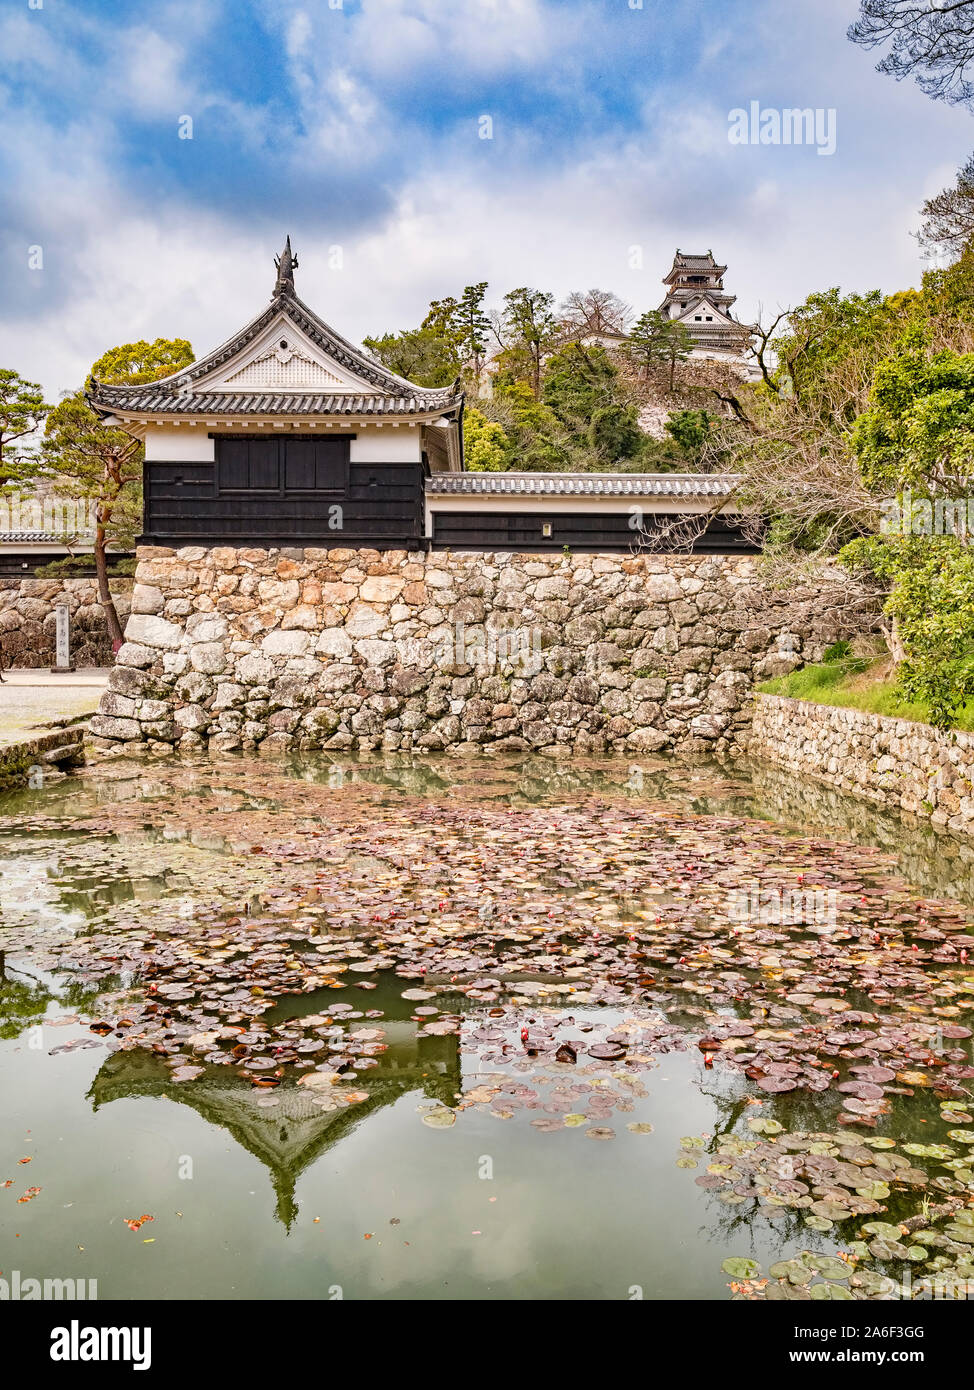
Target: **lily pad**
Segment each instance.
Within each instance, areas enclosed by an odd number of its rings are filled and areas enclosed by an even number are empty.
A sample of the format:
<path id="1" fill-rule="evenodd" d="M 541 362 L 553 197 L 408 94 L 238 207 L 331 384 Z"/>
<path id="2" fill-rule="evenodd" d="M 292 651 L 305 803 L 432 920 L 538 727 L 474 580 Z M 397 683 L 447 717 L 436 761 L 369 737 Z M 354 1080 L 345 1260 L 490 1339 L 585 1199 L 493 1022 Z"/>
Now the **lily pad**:
<path id="1" fill-rule="evenodd" d="M 890 1189 L 887 1183 L 879 1180 L 855 1188 L 856 1192 L 860 1195 L 874 1201 L 882 1201 L 886 1199 L 890 1196 Z"/>
<path id="2" fill-rule="evenodd" d="M 817 1301 L 846 1301 L 854 1299 L 852 1293 L 841 1284 L 826 1282 L 812 1285 L 809 1291 L 812 1298 Z"/>
<path id="3" fill-rule="evenodd" d="M 782 1133 L 785 1127 L 777 1121 L 772 1119 L 754 1118 L 750 1118 L 747 1122 L 749 1128 L 752 1132 L 767 1135 L 776 1135 Z"/>
<path id="4" fill-rule="evenodd" d="M 779 1279 L 786 1278 L 790 1284 L 803 1285 L 810 1283 L 813 1277 L 813 1271 L 797 1259 L 780 1261 L 770 1267 L 769 1273 L 772 1278 Z"/>
<path id="5" fill-rule="evenodd" d="M 457 1117 L 455 1112 L 445 1107 L 441 1107 L 425 1113 L 422 1117 L 423 1123 L 433 1128 L 445 1128 L 454 1125 Z"/>
<path id="6" fill-rule="evenodd" d="M 808 1268 L 820 1274 L 825 1278 L 831 1281 L 837 1280 L 842 1281 L 849 1277 L 850 1269 L 844 1262 L 833 1257 L 815 1252 L 803 1251 L 801 1255 L 801 1262 Z"/>

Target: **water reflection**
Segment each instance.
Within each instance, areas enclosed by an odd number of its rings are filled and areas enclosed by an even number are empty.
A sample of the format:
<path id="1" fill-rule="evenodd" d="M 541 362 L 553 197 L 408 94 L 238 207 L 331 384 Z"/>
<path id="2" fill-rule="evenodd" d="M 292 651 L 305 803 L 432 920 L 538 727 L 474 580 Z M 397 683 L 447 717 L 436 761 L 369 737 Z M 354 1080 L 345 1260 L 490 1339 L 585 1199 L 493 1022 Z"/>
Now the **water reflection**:
<path id="1" fill-rule="evenodd" d="M 228 1067 L 208 1066 L 190 1082 L 175 1082 L 165 1060 L 143 1050 L 115 1051 L 101 1066 L 87 1094 L 95 1111 L 117 1100 L 159 1096 L 194 1110 L 211 1126 L 227 1131 L 236 1142 L 266 1167 L 276 1198 L 275 1214 L 288 1231 L 297 1217 L 296 1186 L 303 1172 L 371 1116 L 413 1091 L 445 1106 L 453 1106 L 462 1086 L 457 1036 L 424 1040 L 422 1047 L 415 1035 L 417 1027 L 399 1024 L 387 1029 L 389 1048 L 377 1067 L 368 1072 L 368 1098 L 356 1104 L 328 1106 L 319 1094 L 290 1081 L 270 1091 L 253 1086 L 251 1078 L 237 1076 Z"/>
<path id="2" fill-rule="evenodd" d="M 842 1098 L 834 1093 L 756 1096 L 739 1071 L 710 1071 L 696 1045 L 703 1031 L 749 1014 L 762 1067 L 818 1045 L 836 1020 L 802 1013 L 821 994 L 846 1011 L 903 1012 L 897 989 L 945 1021 L 970 1010 L 961 986 L 962 913 L 941 913 L 947 941 L 923 937 L 886 993 L 833 966 L 870 920 L 894 951 L 916 924 L 916 893 L 974 903 L 974 852 L 965 842 L 770 769 L 657 759 L 556 763 L 540 758 L 470 760 L 374 754 L 294 757 L 284 763 L 111 764 L 1 802 L 0 1073 L 18 1108 L 18 1132 L 66 1137 L 57 1184 L 66 1187 L 77 1135 L 87 1135 L 91 1204 L 104 1226 L 120 1216 L 98 1146 L 123 1154 L 113 1173 L 152 1171 L 158 1208 L 188 1205 L 167 1172 L 152 1167 L 157 1149 L 206 1154 L 212 1174 L 204 1231 L 238 1232 L 247 1158 L 264 1166 L 274 1192 L 274 1233 L 254 1221 L 258 1259 L 273 1260 L 279 1230 L 300 1236 L 298 1184 L 335 1203 L 336 1249 L 349 1269 L 356 1265 L 370 1189 L 396 1187 L 396 1201 L 429 1233 L 429 1274 L 402 1272 L 404 1288 L 476 1287 L 458 1231 L 479 1237 L 487 1225 L 472 1166 L 486 1153 L 509 1181 L 506 1233 L 531 1231 L 523 1297 L 559 1288 L 571 1244 L 591 1247 L 594 1286 L 625 1289 L 650 1240 L 661 1296 L 680 1282 L 724 1296 L 713 1249 L 747 1241 L 758 1253 L 812 1238 L 798 1213 L 760 1204 L 754 1195 L 724 1204 L 673 1165 L 681 1135 L 697 1133 L 708 1157 L 757 1112 L 793 1130 L 835 1125 Z M 726 915 L 726 897 L 754 844 L 770 880 L 795 877 L 808 844 L 822 881 L 846 888 L 843 931 L 828 944 L 804 930 L 755 929 L 763 949 L 744 954 Z M 391 948 L 383 966 L 322 985 L 331 965 L 350 970 L 413 930 L 446 953 L 425 976 Z M 898 1139 L 941 1136 L 947 1122 L 924 1092 L 883 1114 Z M 380 1018 L 381 1049 L 329 1041 L 314 1021 Z M 430 1034 L 402 992 L 419 975 L 440 1019 L 458 1019 L 459 1033 Z M 450 1135 L 423 1128 L 417 1104 L 449 1111 L 487 1076 L 488 1097 L 469 1102 Z M 68 1201 L 28 1210 L 52 1245 L 74 1235 Z M 334 1093 L 298 1082 L 325 1054 L 340 1074 Z M 534 1029 L 577 1045 L 572 1063 L 529 1045 Z M 231 1058 L 227 1025 L 249 1032 L 251 1071 Z M 134 1025 L 137 1046 L 120 1018 L 153 987 L 162 991 Z M 929 1066 L 970 1063 L 969 1044 L 950 1050 L 951 1032 Z M 76 1035 L 48 1033 L 64 1008 L 77 1010 Z M 570 836 L 576 807 L 589 813 L 584 844 Z M 43 1053 L 28 1057 L 22 1040 L 42 1025 Z M 877 846 L 889 859 L 843 850 L 843 842 Z M 836 1042 L 831 1057 L 856 1058 L 855 1039 Z M 603 1051 L 600 1071 L 587 1052 L 594 1026 Z M 516 839 L 520 827 L 546 850 L 534 855 Z M 336 1098 L 353 1085 L 368 1095 L 348 1106 Z M 593 1007 L 562 1007 L 573 990 Z M 687 1253 L 678 1275 L 669 1266 L 675 1248 Z M 140 1124 L 151 1139 L 135 1164 Z M 133 1279 L 152 1279 L 127 1252 Z M 184 1081 L 172 1074 L 187 1063 L 200 1071 Z M 113 1023 L 91 1035 L 100 1008 Z M 572 1139 L 563 1116 L 588 1126 Z M 694 959 L 672 933 L 685 928 Z"/>

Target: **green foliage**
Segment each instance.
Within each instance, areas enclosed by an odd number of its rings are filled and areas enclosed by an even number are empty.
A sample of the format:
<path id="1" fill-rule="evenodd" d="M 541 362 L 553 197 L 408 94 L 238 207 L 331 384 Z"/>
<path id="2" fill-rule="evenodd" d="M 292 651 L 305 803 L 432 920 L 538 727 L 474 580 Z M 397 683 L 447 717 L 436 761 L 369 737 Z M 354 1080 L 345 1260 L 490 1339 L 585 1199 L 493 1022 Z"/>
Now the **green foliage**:
<path id="1" fill-rule="evenodd" d="M 483 307 L 487 281 L 465 287 L 460 297 L 448 297 L 432 302 L 419 328 L 364 339 L 364 345 L 387 369 L 420 386 L 435 387 L 450 385 L 465 372 L 476 391 L 485 360 L 490 326 L 490 322 Z"/>
<path id="2" fill-rule="evenodd" d="M 956 537 L 864 537 L 845 547 L 839 558 L 852 569 L 866 572 L 889 588 L 884 610 L 893 623 L 905 655 L 898 672 L 900 691 L 907 698 L 928 704 L 931 722 L 942 728 L 951 725 L 962 708 L 974 697 L 974 552 Z"/>
<path id="3" fill-rule="evenodd" d="M 563 342 L 574 320 L 557 317 L 552 293 L 522 286 L 504 295 L 502 312 L 491 319 L 483 309 L 487 281 L 465 287 L 462 295 L 433 301 L 419 329 L 365 339 L 365 345 L 388 369 L 423 386 L 443 386 L 465 373 L 474 390 L 475 400 L 465 420 L 465 454 L 468 467 L 476 471 L 592 469 L 629 465 L 648 446 L 628 391 L 605 348 Z M 580 332 L 594 314 L 625 316 L 626 306 L 606 291 L 568 297 Z M 485 400 L 477 399 L 490 336 L 501 346 L 491 363 L 491 396 Z"/>
<path id="4" fill-rule="evenodd" d="M 775 339 L 775 351 L 778 362 L 774 383 L 787 396 L 794 395 L 827 426 L 850 426 L 859 409 L 858 388 L 868 385 L 876 364 L 889 352 L 905 325 L 905 315 L 909 310 L 900 297 L 885 297 L 879 290 L 843 296 L 837 287 L 813 294 L 788 315 L 788 328 Z"/>
<path id="5" fill-rule="evenodd" d="M 541 398 L 553 411 L 568 434 L 573 451 L 590 449 L 603 467 L 639 453 L 645 437 L 639 427 L 635 407 L 625 400 L 620 388 L 619 373 L 602 346 L 585 347 L 577 343 L 571 343 L 546 361 Z"/>
<path id="6" fill-rule="evenodd" d="M 974 161 L 960 173 L 957 187 L 925 205 L 923 240 L 957 254 L 954 264 L 925 272 L 921 290 L 843 295 L 837 287 L 815 294 L 789 313 L 781 328 L 764 333 L 759 351 L 766 377 L 757 389 L 737 393 L 735 414 L 744 427 L 729 439 L 729 469 L 745 475 L 740 497 L 770 518 L 768 545 L 783 550 L 810 549 L 837 553 L 853 574 L 884 592 L 885 635 L 896 669 L 889 699 L 914 702 L 922 717 L 944 727 L 957 721 L 974 697 L 974 546 L 957 524 L 966 508 L 974 466 L 974 245 L 970 234 Z M 889 534 L 890 509 L 899 518 L 909 514 L 908 534 Z M 938 505 L 943 507 L 945 526 L 939 527 Z"/>
<path id="7" fill-rule="evenodd" d="M 450 385 L 460 373 L 460 361 L 456 342 L 444 335 L 438 327 L 424 326 L 420 328 L 363 340 L 366 348 L 389 370 L 411 382 L 429 388 Z"/>
<path id="8" fill-rule="evenodd" d="M 110 545 L 131 549 L 142 525 L 142 474 L 144 450 L 140 441 L 121 429 L 110 425 L 89 407 L 81 390 L 63 399 L 47 416 L 42 451 L 44 468 L 60 494 L 95 504 L 94 560 L 98 577 L 99 596 L 113 640 L 120 643 L 123 634 L 108 586 L 106 549 Z M 145 381 L 167 376 L 176 366 L 184 367 L 192 361 L 192 350 L 187 340 L 157 340 L 153 343 L 130 344 L 109 350 L 96 363 L 92 373 L 117 381 Z"/>
<path id="9" fill-rule="evenodd" d="M 958 259 L 947 267 L 931 269 L 924 273 L 922 293 L 915 295 L 917 314 L 935 328 L 939 325 L 949 335 L 958 324 L 969 328 L 974 322 L 974 240 L 963 247 Z"/>
<path id="10" fill-rule="evenodd" d="M 487 418 L 481 411 L 474 407 L 468 407 L 464 415 L 464 446 L 465 464 L 468 471 L 487 472 L 503 471 L 510 467 L 512 452 L 511 441 L 500 424 Z"/>
<path id="11" fill-rule="evenodd" d="M 153 381 L 177 372 L 192 364 L 194 357 L 190 341 L 182 339 L 169 340 L 158 338 L 151 343 L 144 340 L 108 349 L 93 365 L 91 375 L 101 382 L 111 384 L 140 384 Z"/>
<path id="12" fill-rule="evenodd" d="M 70 556 L 36 567 L 35 573 L 38 578 L 69 578 L 89 575 L 93 566 L 91 556 L 82 554 Z M 135 557 L 116 558 L 109 554 L 107 558 L 111 577 L 127 577 L 134 576 L 136 565 Z"/>
<path id="13" fill-rule="evenodd" d="M 933 723 L 929 705 L 923 701 L 907 699 L 898 680 L 888 675 L 888 664 L 885 659 L 854 658 L 844 661 L 840 659 L 807 666 L 781 677 L 762 682 L 755 687 L 758 692 L 845 708 L 853 708 L 879 715 L 922 723 Z M 950 722 L 953 728 L 974 730 L 974 701 L 958 710 Z"/>
<path id="14" fill-rule="evenodd" d="M 856 420 L 852 440 L 865 483 L 871 490 L 886 492 L 909 486 L 934 491 L 956 483 L 964 487 L 974 464 L 974 355 L 943 351 L 929 358 L 923 351 L 920 330 L 913 330 L 906 339 L 906 351 L 881 363 L 875 373 L 872 395 L 873 405 Z"/>
<path id="15" fill-rule="evenodd" d="M 505 295 L 502 323 L 508 339 L 505 345 L 510 368 L 516 363 L 526 365 L 526 374 L 536 397 L 540 395 L 542 364 L 546 355 L 556 343 L 560 333 L 560 325 L 553 308 L 554 298 L 553 293 L 521 286 Z"/>
<path id="16" fill-rule="evenodd" d="M 644 438 L 638 423 L 637 412 L 635 406 L 612 403 L 595 408 L 588 430 L 588 442 L 601 461 L 610 466 L 620 460 L 631 458 L 640 452 Z"/>
<path id="17" fill-rule="evenodd" d="M 555 471 L 570 467 L 570 441 L 556 414 L 549 406 L 537 400 L 529 384 L 523 381 L 501 382 L 494 386 L 494 400 L 505 412 L 510 425 L 505 427 L 513 449 L 512 466 L 524 471 Z"/>
<path id="18" fill-rule="evenodd" d="M 688 458 L 699 462 L 704 448 L 711 436 L 712 416 L 705 410 L 688 409 L 673 413 L 665 423 L 665 429 Z"/>
<path id="19" fill-rule="evenodd" d="M 689 357 L 692 347 L 692 339 L 685 325 L 664 315 L 658 310 L 644 312 L 637 320 L 630 331 L 626 351 L 631 360 L 646 373 L 653 365 L 666 364 L 669 368 L 669 382 L 671 392 L 673 388 L 676 363 Z"/>
<path id="20" fill-rule="evenodd" d="M 36 456 L 32 453 L 25 454 L 12 448 L 14 443 L 31 435 L 43 424 L 50 407 L 44 402 L 42 390 L 38 384 L 28 381 L 12 370 L 0 368 L 0 486 L 15 481 L 25 481 L 36 473 Z"/>
<path id="21" fill-rule="evenodd" d="M 467 372 L 476 389 L 484 363 L 491 323 L 482 307 L 487 288 L 487 282 L 479 282 L 465 287 L 459 299 L 451 297 L 432 302 L 420 328 L 436 334 L 449 348 L 460 369 Z"/>
<path id="22" fill-rule="evenodd" d="M 11 969 L 7 976 L 0 976 L 0 1040 L 13 1040 L 27 1029 L 38 1024 L 45 1014 L 52 997 L 52 990 L 44 983 L 18 975 Z"/>
<path id="23" fill-rule="evenodd" d="M 105 542 L 131 546 L 141 524 L 141 487 L 143 448 L 139 441 L 120 428 L 106 424 L 87 404 L 82 393 L 78 392 L 61 401 L 48 415 L 43 446 L 44 456 L 61 495 L 95 501 L 98 529 L 104 532 Z"/>
<path id="24" fill-rule="evenodd" d="M 570 344 L 546 358 L 539 401 L 527 380 L 510 379 L 505 372 L 494 378 L 494 401 L 509 411 L 508 433 L 512 446 L 514 467 L 530 470 L 582 471 L 612 467 L 638 456 L 647 442 L 638 424 L 636 408 L 628 401 L 619 374 L 604 348 Z"/>

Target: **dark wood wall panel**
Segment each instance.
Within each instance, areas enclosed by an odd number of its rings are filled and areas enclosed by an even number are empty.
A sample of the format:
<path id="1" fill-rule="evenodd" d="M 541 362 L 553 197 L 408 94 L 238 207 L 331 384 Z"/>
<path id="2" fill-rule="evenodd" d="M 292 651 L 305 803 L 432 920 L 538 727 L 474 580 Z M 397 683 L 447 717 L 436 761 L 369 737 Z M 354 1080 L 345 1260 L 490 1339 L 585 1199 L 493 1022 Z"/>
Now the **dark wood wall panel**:
<path id="1" fill-rule="evenodd" d="M 638 533 L 629 527 L 629 513 L 496 513 L 473 511 L 434 513 L 434 548 L 559 551 L 566 547 L 582 551 L 627 551 L 638 547 Z M 732 523 L 716 517 L 711 523 L 706 533 L 696 539 L 692 547 L 693 553 L 755 553 L 760 549 Z M 551 523 L 552 535 L 546 538 L 542 533 L 544 523 Z M 645 523 L 648 531 L 652 526 L 652 516 L 647 511 Z M 674 520 L 668 516 L 660 519 L 665 522 Z"/>
<path id="2" fill-rule="evenodd" d="M 8 550 L 0 546 L 0 578 L 5 579 L 35 578 L 38 570 L 53 562 L 69 558 L 70 552 L 66 549 L 48 552 Z M 96 573 L 93 557 L 84 555 L 64 578 L 83 578 L 94 577 Z M 130 552 L 111 552 L 108 556 L 109 575 L 116 574 L 118 565 L 134 558 Z"/>
<path id="3" fill-rule="evenodd" d="M 330 489 L 266 494 L 241 491 L 217 494 L 213 464 L 152 461 L 146 463 L 144 538 L 150 544 L 234 543 L 341 546 L 346 543 L 416 543 L 422 539 L 424 522 L 423 468 L 421 464 L 350 463 L 346 488 L 340 493 Z M 342 529 L 329 529 L 332 506 L 342 507 Z"/>

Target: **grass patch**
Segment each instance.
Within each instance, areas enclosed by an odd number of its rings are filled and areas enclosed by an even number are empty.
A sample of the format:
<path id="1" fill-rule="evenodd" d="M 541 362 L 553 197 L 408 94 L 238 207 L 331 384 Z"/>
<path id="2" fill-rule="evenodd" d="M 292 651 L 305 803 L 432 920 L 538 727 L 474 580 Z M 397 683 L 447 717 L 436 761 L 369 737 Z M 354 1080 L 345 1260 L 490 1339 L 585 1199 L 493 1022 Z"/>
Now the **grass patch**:
<path id="1" fill-rule="evenodd" d="M 901 694 L 887 658 L 854 657 L 842 654 L 818 664 L 806 666 L 787 675 L 760 683 L 755 687 L 758 692 L 788 697 L 833 706 L 854 708 L 875 714 L 930 724 L 930 711 L 926 702 L 910 702 Z M 974 702 L 968 702 L 954 721 L 951 727 L 965 731 L 974 731 Z"/>

